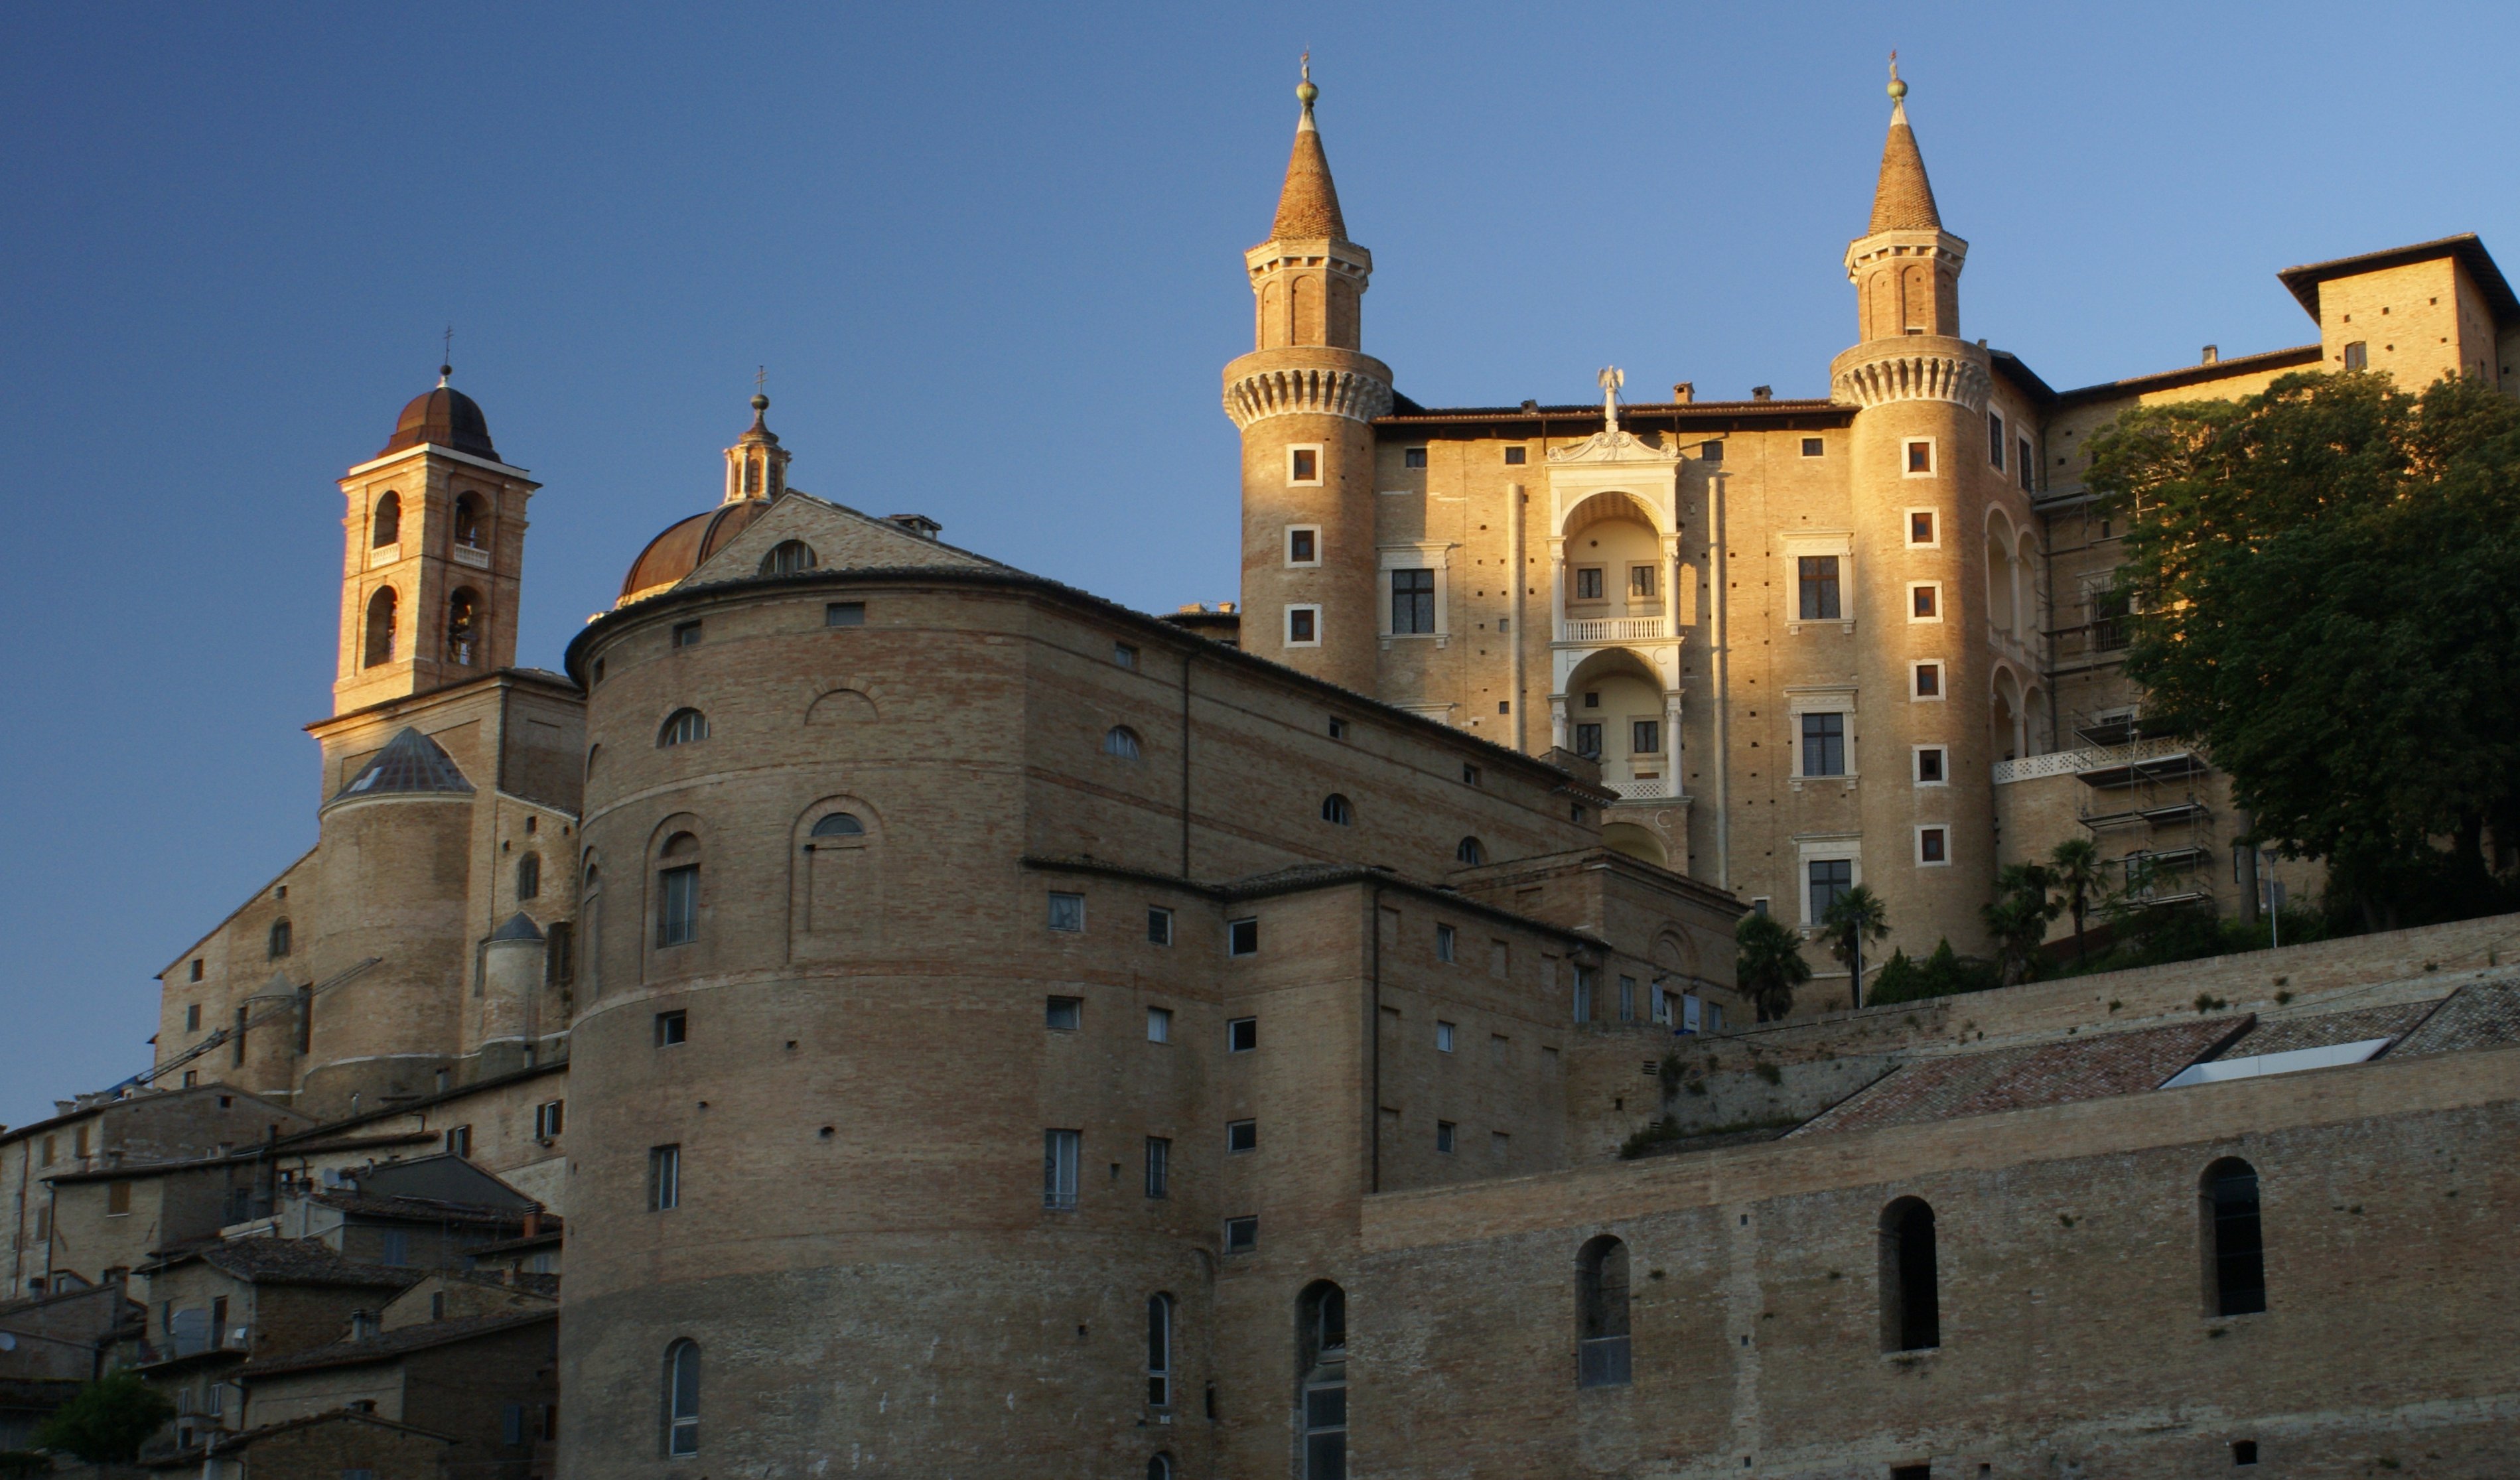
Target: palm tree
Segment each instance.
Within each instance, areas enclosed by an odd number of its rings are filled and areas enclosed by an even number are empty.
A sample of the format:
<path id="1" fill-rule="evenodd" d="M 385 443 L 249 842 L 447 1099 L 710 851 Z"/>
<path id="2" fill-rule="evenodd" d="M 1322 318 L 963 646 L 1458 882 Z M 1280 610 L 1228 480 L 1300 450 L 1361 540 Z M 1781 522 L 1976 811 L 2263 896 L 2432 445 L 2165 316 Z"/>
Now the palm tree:
<path id="1" fill-rule="evenodd" d="M 1831 955 L 1851 968 L 1853 983 L 1852 1005 L 1859 1009 L 1863 1006 L 1864 945 L 1867 938 L 1877 941 L 1889 935 L 1885 904 L 1866 886 L 1857 884 L 1835 898 L 1826 909 L 1820 923 L 1831 940 Z"/>
<path id="2" fill-rule="evenodd" d="M 2047 868 L 2034 864 L 2004 866 L 1998 875 L 1999 899 L 1981 908 L 1985 922 L 1996 943 L 2001 984 L 2010 986 L 2030 978 L 2049 924 L 2064 908 L 2064 902 L 2048 897 L 2053 879 Z"/>
<path id="3" fill-rule="evenodd" d="M 1755 913 L 1743 917 L 1736 927 L 1736 985 L 1750 1001 L 1761 1022 L 1779 1019 L 1790 1013 L 1795 988 L 1810 979 L 1812 969 L 1800 953 L 1797 934 L 1766 914 Z"/>
<path id="4" fill-rule="evenodd" d="M 2105 902 L 2107 875 L 2095 843 L 2089 838 L 2069 838 L 2059 842 L 2050 853 L 2048 864 L 2049 883 L 2062 892 L 2062 903 L 2073 919 L 2078 965 L 2088 964 L 2085 930 L 2087 916 Z"/>

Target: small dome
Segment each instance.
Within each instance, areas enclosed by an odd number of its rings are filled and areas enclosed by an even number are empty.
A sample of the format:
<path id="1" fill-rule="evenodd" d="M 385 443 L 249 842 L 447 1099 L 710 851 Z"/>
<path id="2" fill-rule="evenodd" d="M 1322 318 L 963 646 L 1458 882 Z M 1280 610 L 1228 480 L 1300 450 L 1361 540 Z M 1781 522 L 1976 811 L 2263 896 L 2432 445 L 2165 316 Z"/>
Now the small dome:
<path id="1" fill-rule="evenodd" d="M 650 543 L 632 564 L 621 586 L 620 605 L 681 582 L 710 557 L 771 509 L 771 500 L 750 498 L 729 502 L 672 524 Z"/>
<path id="2" fill-rule="evenodd" d="M 500 458 L 491 440 L 481 409 L 472 399 L 443 382 L 410 401 L 402 410 L 392 436 L 377 456 L 384 456 L 427 443 L 496 461 Z"/>

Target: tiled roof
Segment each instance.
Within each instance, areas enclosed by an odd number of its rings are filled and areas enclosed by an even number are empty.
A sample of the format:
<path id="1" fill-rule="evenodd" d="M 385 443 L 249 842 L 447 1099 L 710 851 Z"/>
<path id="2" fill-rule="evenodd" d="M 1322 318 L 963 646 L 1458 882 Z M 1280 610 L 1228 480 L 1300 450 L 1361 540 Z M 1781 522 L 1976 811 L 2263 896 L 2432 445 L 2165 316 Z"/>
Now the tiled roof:
<path id="1" fill-rule="evenodd" d="M 248 1377 L 388 1361 L 415 1352 L 540 1323 L 557 1322 L 556 1312 L 538 1311 L 428 1322 L 389 1331 L 359 1341 L 337 1342 L 326 1346 L 249 1362 L 238 1370 L 240 1376 Z"/>
<path id="2" fill-rule="evenodd" d="M 151 1268 L 163 1269 L 198 1259 L 236 1278 L 253 1282 L 376 1287 L 405 1287 L 424 1278 L 426 1271 L 358 1264 L 347 1260 L 330 1246 L 319 1241 L 258 1236 L 206 1244 L 169 1255 Z"/>
<path id="3" fill-rule="evenodd" d="M 450 756 L 432 740 L 412 728 L 403 729 L 336 794 L 334 801 L 394 793 L 471 793 L 474 788 Z"/>
<path id="4" fill-rule="evenodd" d="M 2489 301 L 2498 325 L 2505 326 L 2520 320 L 2520 299 L 2476 234 L 2467 233 L 2433 241 L 2284 269 L 2277 276 L 2314 319 L 2320 318 L 2319 290 L 2323 282 L 2446 256 L 2457 259 Z"/>
<path id="5" fill-rule="evenodd" d="M 353 1410 L 338 1409 L 275 1422 L 234 1434 L 212 1432 L 204 1449 L 180 1449 L 141 1459 L 144 1467 L 157 1470 L 200 1469 L 205 1456 L 232 1454 L 265 1439 L 323 1424 L 359 1423 L 448 1445 L 460 1442 L 455 1437 Z"/>
<path id="6" fill-rule="evenodd" d="M 1301 116 L 1272 229 L 1272 241 L 1326 238 L 1345 240 L 1346 232 L 1329 168 L 1313 117 L 1311 105 L 1307 104 Z"/>
<path id="7" fill-rule="evenodd" d="M 527 1210 L 470 1203 L 457 1203 L 398 1194 L 371 1194 L 339 1190 L 322 1190 L 310 1194 L 314 1201 L 354 1216 L 394 1221 L 521 1229 Z"/>
<path id="8" fill-rule="evenodd" d="M 1794 1131 L 1793 1136 L 1872 1129 L 2051 1105 L 2146 1092 L 2248 1028 L 2252 1018 L 2221 1016 L 2157 1028 L 2092 1035 L 2022 1048 L 1955 1054 L 1911 1062 Z"/>
<path id="9" fill-rule="evenodd" d="M 2464 985 L 2402 1041 L 2387 1052 L 2387 1057 L 2396 1058 L 2469 1050 L 2499 1048 L 2520 1044 L 2520 980 Z"/>
<path id="10" fill-rule="evenodd" d="M 2232 1058 L 2296 1051 L 2397 1037 L 2422 1019 L 2436 1005 L 2428 1003 L 2412 1003 L 2306 1016 L 2263 1020 L 2214 1057 Z"/>
<path id="11" fill-rule="evenodd" d="M 1942 230 L 1939 212 L 1914 135 L 1900 103 L 1895 106 L 1882 158 L 1868 235 L 1900 230 Z"/>

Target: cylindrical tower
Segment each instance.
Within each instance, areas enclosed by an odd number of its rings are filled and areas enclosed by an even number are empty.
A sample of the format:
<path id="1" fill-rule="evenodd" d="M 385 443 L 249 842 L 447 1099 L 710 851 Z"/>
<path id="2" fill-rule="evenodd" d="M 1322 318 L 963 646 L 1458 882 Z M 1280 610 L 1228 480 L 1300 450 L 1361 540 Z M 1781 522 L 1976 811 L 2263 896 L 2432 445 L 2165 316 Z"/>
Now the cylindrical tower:
<path id="1" fill-rule="evenodd" d="M 1296 91 L 1303 109 L 1270 241 L 1246 251 L 1246 268 L 1255 297 L 1255 350 L 1231 362 L 1224 372 L 1224 406 L 1242 435 L 1243 540 L 1241 644 L 1246 650 L 1362 693 L 1373 693 L 1377 647 L 1372 422 L 1391 407 L 1389 368 L 1361 351 L 1361 301 L 1372 272 L 1372 253 L 1348 239 L 1312 108 L 1319 92 L 1307 75 Z"/>
<path id="2" fill-rule="evenodd" d="M 1862 774 L 1862 880 L 1884 900 L 1893 939 L 1866 953 L 1870 964 L 1899 947 L 1920 956 L 1946 937 L 1962 953 L 1979 950 L 1995 864 L 1983 545 L 1988 503 L 2002 487 L 2002 472 L 1989 461 L 1989 361 L 1985 349 L 1960 337 L 1957 287 L 1968 244 L 1943 229 L 1894 68 L 1892 116 L 1868 232 L 1849 246 L 1845 266 L 1858 293 L 1860 341 L 1831 365 L 1833 398 L 1859 406 L 1852 436 L 1853 606 L 1859 641 L 1858 752 Z"/>
<path id="3" fill-rule="evenodd" d="M 478 1057 L 475 1077 L 488 1078 L 526 1067 L 528 1048 L 536 1041 L 535 1008 L 545 980 L 547 940 L 543 932 L 529 917 L 519 911 L 493 932 L 480 948 L 479 992 L 475 1000 L 474 1040 L 466 1047 Z"/>

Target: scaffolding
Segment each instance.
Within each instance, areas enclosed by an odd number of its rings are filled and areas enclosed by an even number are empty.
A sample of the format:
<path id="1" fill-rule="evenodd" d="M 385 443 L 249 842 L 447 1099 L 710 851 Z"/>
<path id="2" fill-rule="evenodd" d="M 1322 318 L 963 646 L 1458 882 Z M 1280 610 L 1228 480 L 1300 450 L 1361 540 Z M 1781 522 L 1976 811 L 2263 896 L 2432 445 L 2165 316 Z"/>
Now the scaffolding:
<path id="1" fill-rule="evenodd" d="M 2079 820 L 2107 856 L 2122 845 L 2126 850 L 2108 861 L 2120 870 L 2127 898 L 2154 906 L 2209 901 L 2214 897 L 2212 812 L 2199 788 L 2212 770 L 2193 750 L 2182 747 L 2149 754 L 2095 755 L 2076 772 L 2086 790 Z M 2139 717 L 2124 709 L 2076 716 L 2076 730 L 2086 738 L 2119 736 L 2107 748 L 2124 750 L 2140 735 Z"/>

